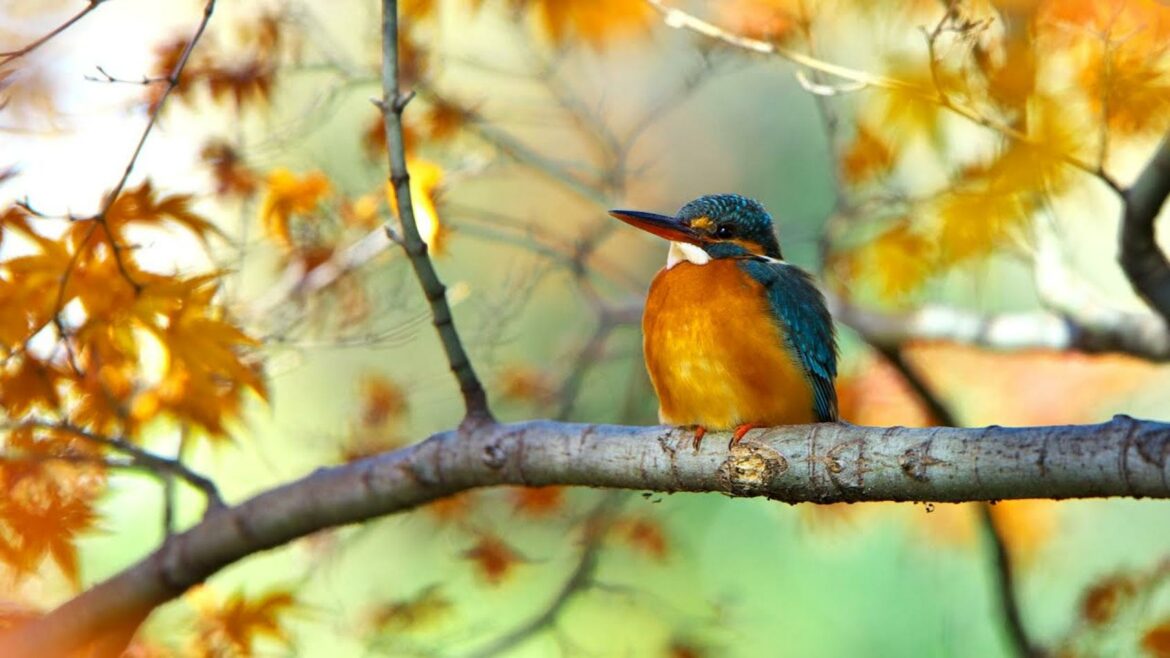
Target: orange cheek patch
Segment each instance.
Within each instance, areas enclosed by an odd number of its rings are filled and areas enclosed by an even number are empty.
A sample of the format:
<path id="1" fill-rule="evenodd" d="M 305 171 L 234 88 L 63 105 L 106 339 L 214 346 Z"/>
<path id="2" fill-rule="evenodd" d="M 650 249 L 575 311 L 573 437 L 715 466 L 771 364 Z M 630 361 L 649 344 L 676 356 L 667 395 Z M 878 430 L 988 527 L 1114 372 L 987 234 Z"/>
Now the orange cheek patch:
<path id="1" fill-rule="evenodd" d="M 736 239 L 729 241 L 733 244 L 735 244 L 756 255 L 763 255 L 764 252 L 763 247 L 753 242 Z"/>

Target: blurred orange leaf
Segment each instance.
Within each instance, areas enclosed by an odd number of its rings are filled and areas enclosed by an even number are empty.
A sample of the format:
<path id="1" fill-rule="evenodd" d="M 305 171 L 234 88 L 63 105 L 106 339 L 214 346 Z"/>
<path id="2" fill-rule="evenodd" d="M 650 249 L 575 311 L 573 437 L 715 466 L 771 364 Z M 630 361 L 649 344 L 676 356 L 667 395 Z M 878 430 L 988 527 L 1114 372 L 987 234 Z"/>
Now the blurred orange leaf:
<path id="1" fill-rule="evenodd" d="M 361 381 L 361 415 L 362 423 L 367 427 L 375 427 L 383 425 L 388 421 L 400 419 L 407 411 L 408 407 L 406 392 L 400 385 L 383 375 L 375 373 L 371 373 L 364 376 Z"/>
<path id="2" fill-rule="evenodd" d="M 296 608 L 295 598 L 289 590 L 277 589 L 252 600 L 241 592 L 237 592 L 220 602 L 207 586 L 199 586 L 188 595 L 198 615 L 196 623 L 196 648 L 200 655 L 209 658 L 229 655 L 248 657 L 256 655 L 255 643 L 259 639 L 265 637 L 287 644 L 289 639 L 287 631 L 282 625 L 282 618 Z"/>
<path id="3" fill-rule="evenodd" d="M 636 0 L 520 0 L 532 6 L 542 30 L 556 46 L 563 46 L 574 40 L 578 40 L 598 50 L 617 39 L 645 32 L 654 13 L 647 3 Z"/>
<path id="4" fill-rule="evenodd" d="M 914 229 L 906 218 L 894 221 L 893 226 L 860 247 L 860 259 L 864 277 L 875 282 L 879 293 L 888 300 L 898 300 L 917 291 L 934 273 L 937 266 L 938 247 L 934 241 Z"/>
<path id="5" fill-rule="evenodd" d="M 620 521 L 614 525 L 614 530 L 623 541 L 631 548 L 657 561 L 662 561 L 668 556 L 669 548 L 665 534 L 659 522 L 653 519 L 645 517 L 639 517 Z"/>
<path id="6" fill-rule="evenodd" d="M 1170 658 L 1170 620 L 1166 620 L 1146 630 L 1142 637 L 1141 645 L 1146 654 L 1155 658 Z"/>
<path id="7" fill-rule="evenodd" d="M 436 163 L 427 160 L 411 159 L 407 164 L 410 175 L 410 189 L 411 203 L 418 232 L 434 256 L 442 256 L 446 251 L 446 244 L 448 236 L 448 228 L 441 222 L 436 203 L 444 174 L 443 169 Z M 385 188 L 388 205 L 397 217 L 399 213 L 396 195 L 392 183 L 388 181 Z"/>
<path id="8" fill-rule="evenodd" d="M 331 185 L 327 177 L 320 171 L 315 171 L 299 176 L 284 167 L 272 170 L 268 175 L 266 182 L 266 193 L 262 203 L 260 215 L 269 236 L 280 246 L 287 248 L 292 246 L 290 223 L 293 215 L 306 215 L 313 212 L 321 201 L 331 194 Z"/>
<path id="9" fill-rule="evenodd" d="M 794 35 L 798 27 L 808 21 L 804 18 L 805 4 L 796 0 L 726 0 L 718 4 L 718 12 L 719 22 L 735 34 L 757 39 L 780 42 Z"/>
<path id="10" fill-rule="evenodd" d="M 491 585 L 498 585 L 511 574 L 518 564 L 527 560 L 499 537 L 491 534 L 484 533 L 480 535 L 476 545 L 464 552 L 463 556 L 472 562 L 477 571 L 484 580 Z"/>
<path id="11" fill-rule="evenodd" d="M 842 155 L 840 162 L 842 175 L 846 182 L 857 185 L 889 171 L 894 162 L 895 156 L 891 144 L 882 138 L 867 124 L 861 123 L 852 142 Z"/>
<path id="12" fill-rule="evenodd" d="M 434 584 L 424 588 L 412 597 L 375 606 L 369 613 L 370 622 L 374 629 L 380 632 L 397 633 L 433 627 L 451 614 L 454 604 L 443 592 L 440 585 Z"/>
<path id="13" fill-rule="evenodd" d="M 510 489 L 514 512 L 523 516 L 534 519 L 544 518 L 554 515 L 563 508 L 565 501 L 565 493 L 563 487 L 552 486 L 544 487 L 518 487 Z"/>

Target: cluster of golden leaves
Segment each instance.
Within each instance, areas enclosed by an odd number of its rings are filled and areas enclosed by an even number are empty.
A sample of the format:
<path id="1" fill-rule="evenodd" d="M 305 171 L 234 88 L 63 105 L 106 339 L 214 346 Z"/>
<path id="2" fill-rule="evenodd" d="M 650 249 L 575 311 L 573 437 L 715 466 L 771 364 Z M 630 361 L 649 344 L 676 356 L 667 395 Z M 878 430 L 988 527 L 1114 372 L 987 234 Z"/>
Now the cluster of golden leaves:
<path id="1" fill-rule="evenodd" d="M 110 440 L 138 442 L 145 425 L 163 420 L 176 423 L 212 439 L 226 436 L 228 422 L 238 418 L 247 392 L 265 398 L 266 388 L 257 364 L 247 354 L 258 344 L 230 320 L 216 303 L 217 275 L 159 274 L 139 267 L 134 240 L 139 231 L 181 229 L 203 243 L 218 233 L 214 225 L 191 208 L 191 196 L 161 194 L 148 182 L 122 190 L 101 215 L 67 222 L 39 217 L 19 205 L 0 213 L 0 245 L 8 256 L 0 262 L 0 303 L 6 311 L 0 321 L 0 412 L 11 430 L 4 436 L 5 461 L 0 464 L 0 477 L 8 494 L 0 509 L 0 561 L 19 575 L 33 572 L 49 556 L 69 579 L 77 584 L 76 536 L 96 526 L 95 498 L 104 490 L 103 459 L 109 455 Z"/>
<path id="2" fill-rule="evenodd" d="M 1094 169 L 1108 161 L 1110 144 L 1147 138 L 1170 127 L 1170 7 L 1150 0 L 1011 0 L 985 4 L 959 4 L 936 38 L 933 63 L 927 53 L 891 55 L 881 74 L 895 83 L 873 89 L 871 101 L 860 108 L 854 136 L 840 151 L 840 178 L 858 195 L 894 187 L 909 207 L 891 215 L 871 239 L 840 255 L 831 267 L 842 281 L 871 282 L 875 291 L 888 300 L 904 300 L 937 275 L 1000 250 L 1026 245 L 1032 223 L 1050 200 L 1090 181 Z M 943 189 L 906 192 L 897 167 L 906 157 L 921 157 L 919 145 L 937 152 L 937 166 L 952 169 Z M 952 103 L 988 126 L 974 155 L 955 163 L 955 153 L 972 152 L 969 133 L 963 148 L 953 147 L 954 123 L 947 123 Z"/>

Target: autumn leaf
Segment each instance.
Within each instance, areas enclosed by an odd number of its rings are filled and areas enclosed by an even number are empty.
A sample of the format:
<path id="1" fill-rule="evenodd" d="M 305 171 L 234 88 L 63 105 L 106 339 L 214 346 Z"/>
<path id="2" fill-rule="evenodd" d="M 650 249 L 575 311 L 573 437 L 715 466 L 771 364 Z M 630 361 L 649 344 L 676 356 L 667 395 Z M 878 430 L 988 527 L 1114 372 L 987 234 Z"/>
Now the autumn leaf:
<path id="1" fill-rule="evenodd" d="M 726 0 L 718 4 L 719 23 L 735 34 L 762 40 L 781 42 L 797 34 L 802 24 L 809 22 L 805 16 L 805 4 L 797 0 Z"/>
<path id="2" fill-rule="evenodd" d="M 1170 620 L 1166 620 L 1158 624 L 1147 629 L 1142 636 L 1141 642 L 1141 646 L 1145 653 L 1152 658 L 1170 658 Z"/>
<path id="3" fill-rule="evenodd" d="M 424 122 L 428 139 L 435 141 L 442 141 L 450 139 L 455 136 L 468 120 L 468 112 L 462 107 L 448 100 L 440 98 L 432 101 L 425 111 Z"/>
<path id="4" fill-rule="evenodd" d="M 1092 584 L 1086 591 L 1082 597 L 1080 607 L 1081 617 L 1091 625 L 1098 626 L 1108 624 L 1115 618 L 1125 602 L 1132 598 L 1136 591 L 1135 583 L 1128 577 L 1120 575 L 1112 575 Z"/>
<path id="5" fill-rule="evenodd" d="M 233 146 L 223 141 L 209 141 L 202 149 L 200 153 L 201 160 L 210 168 L 215 185 L 216 195 L 233 197 L 249 197 L 254 194 L 258 186 L 257 175 L 243 161 L 242 157 Z"/>
<path id="6" fill-rule="evenodd" d="M 282 624 L 283 618 L 296 609 L 297 603 L 291 591 L 280 589 L 274 590 L 256 598 L 250 598 L 241 592 L 237 592 L 220 602 L 207 586 L 201 586 L 192 591 L 188 596 L 197 612 L 196 629 L 196 646 L 202 656 L 223 656 L 225 651 L 235 656 L 248 657 L 256 655 L 256 642 L 262 638 L 268 638 L 287 645 L 289 641 L 288 633 Z"/>
<path id="7" fill-rule="evenodd" d="M 497 536 L 485 533 L 480 535 L 476 544 L 463 553 L 463 557 L 471 562 L 481 577 L 490 585 L 496 586 L 502 583 L 506 578 L 510 576 L 517 565 L 528 560 Z"/>
<path id="8" fill-rule="evenodd" d="M 110 206 L 105 215 L 106 223 L 119 239 L 122 228 L 129 223 L 158 224 L 167 221 L 175 223 L 189 230 L 204 241 L 210 233 L 224 238 L 222 231 L 208 220 L 189 209 L 192 199 L 191 195 L 179 194 L 159 197 L 149 179 L 137 187 L 123 190 Z"/>
<path id="9" fill-rule="evenodd" d="M 360 388 L 361 412 L 362 424 L 369 428 L 384 425 L 387 421 L 400 419 L 406 414 L 408 407 L 406 392 L 401 386 L 384 375 L 372 373 L 362 377 Z"/>
<path id="10" fill-rule="evenodd" d="M 436 163 L 425 160 L 412 160 L 407 162 L 407 167 L 410 172 L 410 195 L 416 225 L 419 233 L 433 255 L 440 256 L 445 253 L 449 230 L 440 220 L 436 203 L 444 173 L 442 168 Z M 387 182 L 385 190 L 388 203 L 393 213 L 399 215 L 397 200 L 392 182 Z"/>
<path id="11" fill-rule="evenodd" d="M 654 13 L 647 3 L 636 0 L 523 0 L 535 14 L 540 29 L 555 46 L 564 46 L 574 41 L 579 41 L 598 51 L 616 40 L 643 33 L 647 28 Z"/>
<path id="12" fill-rule="evenodd" d="M 845 181 L 855 185 L 866 182 L 889 171 L 895 161 L 895 156 L 892 145 L 877 134 L 877 132 L 866 124 L 862 123 L 858 125 L 856 134 L 852 142 L 840 158 L 841 173 Z"/>
<path id="13" fill-rule="evenodd" d="M 555 397 L 556 387 L 550 376 L 546 371 L 528 365 L 512 365 L 504 368 L 497 377 L 497 386 L 503 398 L 511 401 L 544 404 L 549 402 Z"/>
<path id="14" fill-rule="evenodd" d="M 614 524 L 613 531 L 627 546 L 657 561 L 665 560 L 669 552 L 669 548 L 666 537 L 658 521 L 645 517 L 637 517 L 638 518 L 625 519 Z"/>
<path id="15" fill-rule="evenodd" d="M 1099 115 L 1103 117 L 1108 128 L 1122 135 L 1140 135 L 1164 131 L 1170 119 L 1170 61 L 1166 45 L 1155 48 L 1144 47 L 1127 40 L 1107 45 L 1094 44 L 1082 66 L 1080 75 L 1082 87 Z"/>
<path id="16" fill-rule="evenodd" d="M 563 507 L 565 503 L 565 493 L 563 487 L 551 486 L 543 487 L 517 487 L 509 490 L 514 512 L 531 519 L 547 518 L 558 513 Z"/>
<path id="17" fill-rule="evenodd" d="M 473 491 L 467 491 L 439 499 L 426 505 L 423 509 L 441 525 L 451 525 L 464 521 L 470 516 L 476 502 L 476 497 Z"/>
<path id="18" fill-rule="evenodd" d="M 84 478 L 72 482 L 77 473 L 67 471 L 59 475 L 43 469 L 13 480 L 10 473 L 5 473 L 6 496 L 0 500 L 0 560 L 21 577 L 36 572 L 45 558 L 51 559 L 75 588 L 80 586 L 77 540 L 80 535 L 95 529 L 99 518 L 94 506 L 97 489 L 93 486 L 86 486 Z"/>
<path id="19" fill-rule="evenodd" d="M 441 585 L 433 584 L 424 588 L 412 597 L 377 605 L 368 614 L 370 625 L 376 632 L 399 633 L 429 628 L 435 626 L 450 615 L 454 607 L 453 602 L 444 594 Z"/>
<path id="20" fill-rule="evenodd" d="M 321 201 L 331 194 L 331 185 L 327 177 L 320 171 L 312 171 L 300 177 L 286 168 L 277 168 L 269 173 L 266 182 L 266 193 L 261 206 L 260 216 L 268 235 L 279 245 L 287 249 L 293 247 L 290 223 L 293 217 L 299 215 L 307 215 L 313 212 Z"/>
<path id="21" fill-rule="evenodd" d="M 868 280 L 874 281 L 880 294 L 888 300 L 897 300 L 917 291 L 937 269 L 938 246 L 933 240 L 914 229 L 907 219 L 899 219 L 887 230 L 860 247 L 863 276 Z"/>
<path id="22" fill-rule="evenodd" d="M 26 353 L 11 360 L 0 372 L 0 406 L 8 418 L 20 418 L 35 410 L 50 411 L 56 410 L 61 404 L 59 389 L 59 382 L 68 377 L 59 367 L 51 363 L 43 361 Z"/>
<path id="23" fill-rule="evenodd" d="M 1003 193 L 991 190 L 968 191 L 956 190 L 943 196 L 935 205 L 935 213 L 938 223 L 938 240 L 941 262 L 947 265 L 956 265 L 974 258 L 982 257 L 1020 237 L 1022 229 L 1029 218 L 1029 208 L 1019 194 L 1012 192 Z"/>

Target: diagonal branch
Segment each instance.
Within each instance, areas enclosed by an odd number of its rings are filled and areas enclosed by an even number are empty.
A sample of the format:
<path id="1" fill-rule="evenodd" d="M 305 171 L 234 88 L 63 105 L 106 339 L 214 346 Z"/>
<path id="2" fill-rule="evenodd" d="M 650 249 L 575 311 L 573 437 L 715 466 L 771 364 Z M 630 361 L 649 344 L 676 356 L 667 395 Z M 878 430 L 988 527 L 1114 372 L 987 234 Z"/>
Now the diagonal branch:
<path id="1" fill-rule="evenodd" d="M 87 5 L 60 25 L 35 40 L 20 48 L 12 51 L 0 52 L 0 66 L 27 55 L 67 30 L 108 0 L 88 0 Z"/>
<path id="2" fill-rule="evenodd" d="M 1121 417 L 1096 425 L 1007 428 L 881 428 L 836 424 L 792 426 L 753 431 L 732 451 L 714 437 L 694 452 L 689 431 L 671 428 L 586 425 L 547 421 L 469 426 L 439 434 L 408 448 L 337 467 L 322 469 L 230 508 L 215 511 L 187 531 L 169 538 L 154 553 L 43 617 L 0 636 L 0 655 L 13 658 L 60 656 L 113 627 L 139 617 L 238 560 L 320 530 L 404 511 L 463 490 L 493 485 L 573 485 L 658 491 L 718 492 L 737 497 L 763 496 L 787 502 L 932 501 L 952 502 L 1007 499 L 1124 496 L 1170 498 L 1170 424 Z"/>
<path id="3" fill-rule="evenodd" d="M 1154 155 L 1131 187 L 1125 191 L 1120 237 L 1119 262 L 1135 291 L 1145 300 L 1148 305 L 1166 321 L 1170 323 L 1170 263 L 1157 244 L 1155 232 L 1155 221 L 1170 191 L 1170 134 L 1162 141 Z"/>
<path id="4" fill-rule="evenodd" d="M 403 246 L 430 306 L 435 327 L 445 351 L 450 368 L 459 384 L 465 405 L 465 422 L 493 422 L 485 392 L 459 337 L 446 296 L 446 290 L 429 258 L 427 246 L 420 236 L 414 216 L 406 161 L 402 122 L 402 112 L 413 94 L 399 91 L 398 46 L 398 21 L 396 0 L 382 0 L 383 53 L 382 64 L 382 83 L 383 93 L 380 105 L 383 115 L 388 147 L 390 178 L 397 202 L 402 230 Z"/>

